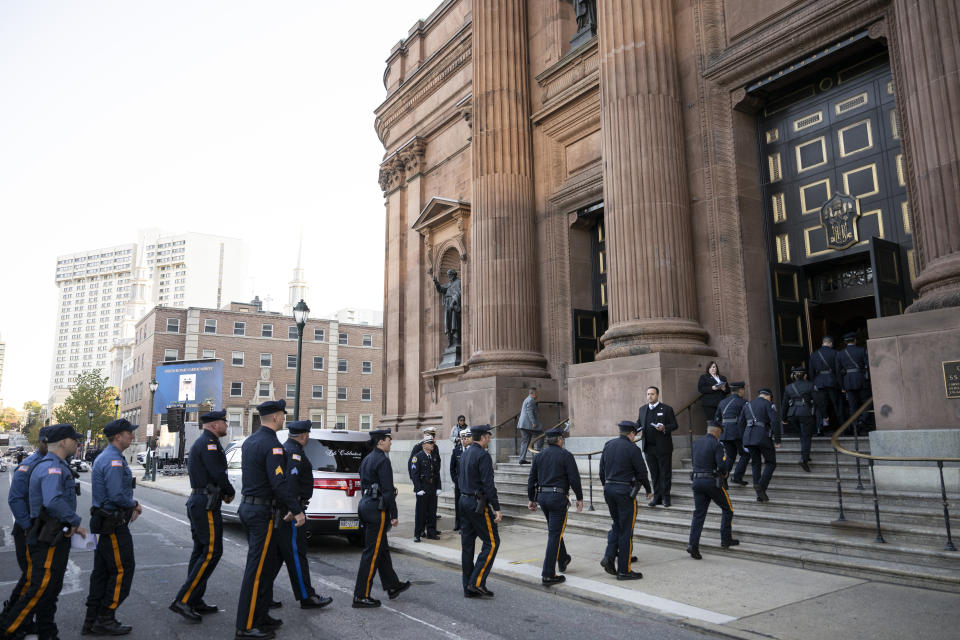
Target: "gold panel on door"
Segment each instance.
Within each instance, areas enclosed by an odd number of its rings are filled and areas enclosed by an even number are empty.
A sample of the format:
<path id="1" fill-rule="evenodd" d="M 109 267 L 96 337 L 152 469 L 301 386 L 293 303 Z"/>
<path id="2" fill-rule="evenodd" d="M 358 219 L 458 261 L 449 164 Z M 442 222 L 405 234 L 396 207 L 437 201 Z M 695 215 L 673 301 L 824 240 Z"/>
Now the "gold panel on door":
<path id="1" fill-rule="evenodd" d="M 903 228 L 906 234 L 912 234 L 909 211 L 908 200 L 901 201 L 901 208 Z"/>
<path id="2" fill-rule="evenodd" d="M 872 133 L 872 129 L 871 120 L 868 118 L 839 129 L 837 133 L 841 158 L 845 158 L 866 150 L 873 148 L 874 144 Z"/>
<path id="3" fill-rule="evenodd" d="M 825 229 L 819 224 L 804 228 L 804 238 L 805 254 L 807 258 L 823 255 L 830 253 L 834 250 L 827 245 Z M 817 247 L 823 247 L 822 249 Z"/>
<path id="4" fill-rule="evenodd" d="M 826 138 L 822 136 L 815 139 L 796 145 L 795 148 L 797 172 L 801 173 L 827 164 L 828 160 L 826 145 Z M 819 144 L 818 148 L 812 147 Z"/>
<path id="5" fill-rule="evenodd" d="M 779 128 L 775 128 L 770 130 L 765 133 L 766 143 L 769 144 L 779 141 Z"/>
<path id="6" fill-rule="evenodd" d="M 792 126 L 794 132 L 798 132 L 805 129 L 820 123 L 823 121 L 823 111 L 822 110 L 803 116 L 794 120 Z"/>
<path id="7" fill-rule="evenodd" d="M 778 270 L 774 270 L 774 281 L 775 297 L 779 300 L 791 302 L 799 302 L 799 287 L 796 273 L 785 273 Z"/>
<path id="8" fill-rule="evenodd" d="M 844 192 L 856 198 L 861 198 L 870 196 L 879 193 L 879 188 L 877 178 L 877 170 L 875 162 L 842 173 L 844 188 Z M 861 190 L 866 188 L 869 183 L 869 190 Z M 856 187 L 857 191 L 853 191 Z"/>
<path id="9" fill-rule="evenodd" d="M 798 347 L 803 346 L 803 339 L 801 319 L 799 315 L 791 314 L 781 314 L 777 316 L 778 324 L 779 343 L 783 346 L 793 346 Z"/>
<path id="10" fill-rule="evenodd" d="M 781 157 L 779 152 L 778 152 L 768 155 L 769 180 L 771 183 L 779 181 L 782 177 Z"/>
<path id="11" fill-rule="evenodd" d="M 817 181 L 801 186 L 799 190 L 802 214 L 819 213 L 820 209 L 832 196 L 829 177 L 821 180 Z"/>
<path id="12" fill-rule="evenodd" d="M 784 193 L 772 194 L 772 200 L 773 222 L 777 224 L 786 221 L 787 216 L 785 208 L 785 202 Z"/>
<path id="13" fill-rule="evenodd" d="M 885 236 L 883 222 L 882 210 L 878 208 L 866 212 L 862 212 L 857 222 L 858 230 L 863 227 L 863 222 L 869 217 L 874 217 L 877 224 L 877 237 L 883 239 Z M 859 242 L 858 244 L 863 245 L 869 244 L 869 234 L 865 239 Z M 859 237 L 865 235 L 859 233 Z"/>
<path id="14" fill-rule="evenodd" d="M 775 237 L 778 263 L 786 264 L 790 262 L 790 246 L 788 234 L 780 234 Z"/>
<path id="15" fill-rule="evenodd" d="M 905 179 L 903 161 L 903 153 L 896 155 L 896 163 L 898 182 L 900 187 L 905 187 Z"/>
<path id="16" fill-rule="evenodd" d="M 889 111 L 890 125 L 892 138 L 899 140 L 900 138 L 899 122 L 898 121 L 897 109 L 895 107 Z"/>
<path id="17" fill-rule="evenodd" d="M 839 116 L 850 112 L 854 110 L 869 104 L 869 94 L 865 91 L 857 95 L 838 102 L 835 106 L 835 114 Z"/>

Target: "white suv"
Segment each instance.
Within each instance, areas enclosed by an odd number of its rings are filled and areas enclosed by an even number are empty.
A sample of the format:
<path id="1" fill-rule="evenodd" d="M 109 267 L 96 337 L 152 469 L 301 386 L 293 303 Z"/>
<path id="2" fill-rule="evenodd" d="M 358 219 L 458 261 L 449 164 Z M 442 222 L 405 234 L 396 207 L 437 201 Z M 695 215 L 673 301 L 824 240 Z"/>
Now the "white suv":
<path id="1" fill-rule="evenodd" d="M 315 429 L 310 430 L 310 437 L 304 449 L 313 466 L 313 494 L 306 511 L 308 537 L 314 534 L 342 534 L 355 543 L 360 543 L 360 528 L 358 510 L 361 494 L 359 471 L 360 462 L 371 450 L 370 437 L 366 432 L 332 429 Z M 238 508 L 242 491 L 241 446 L 235 446 L 227 452 L 228 478 L 237 492 L 237 498 L 231 504 L 222 504 L 223 519 L 229 521 L 239 521 Z M 286 442 L 289 432 L 285 429 L 276 433 L 281 443 Z"/>

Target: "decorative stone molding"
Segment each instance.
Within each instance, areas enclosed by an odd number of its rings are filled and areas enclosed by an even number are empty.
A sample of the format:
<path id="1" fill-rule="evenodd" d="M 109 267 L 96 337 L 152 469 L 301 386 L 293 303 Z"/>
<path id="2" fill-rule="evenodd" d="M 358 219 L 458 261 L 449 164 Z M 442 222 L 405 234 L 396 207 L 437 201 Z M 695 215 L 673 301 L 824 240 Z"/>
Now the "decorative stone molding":
<path id="1" fill-rule="evenodd" d="M 870 39 L 888 41 L 888 26 L 887 21 L 884 19 L 871 24 L 868 30 L 868 36 Z"/>
<path id="2" fill-rule="evenodd" d="M 538 75 L 536 79 L 543 91 L 541 102 L 545 105 L 555 98 L 568 92 L 575 93 L 579 89 L 599 82 L 599 62 L 597 40 L 595 37 L 590 43 L 569 53 Z"/>
<path id="3" fill-rule="evenodd" d="M 426 251 L 426 261 L 436 272 L 439 268 L 439 263 L 447 249 L 451 247 L 455 248 L 464 263 L 467 259 L 467 247 L 464 224 L 471 212 L 469 203 L 452 199 L 434 197 L 421 212 L 411 228 L 420 233 L 424 240 Z M 456 226 L 456 231 L 451 233 L 452 226 Z"/>
<path id="4" fill-rule="evenodd" d="M 389 157 L 381 164 L 378 181 L 381 188 L 385 196 L 398 188 L 403 185 L 405 174 L 405 166 L 402 160 L 395 154 Z"/>
<path id="5" fill-rule="evenodd" d="M 400 149 L 397 153 L 404 170 L 406 180 L 409 180 L 423 172 L 426 143 L 422 138 L 416 138 Z"/>

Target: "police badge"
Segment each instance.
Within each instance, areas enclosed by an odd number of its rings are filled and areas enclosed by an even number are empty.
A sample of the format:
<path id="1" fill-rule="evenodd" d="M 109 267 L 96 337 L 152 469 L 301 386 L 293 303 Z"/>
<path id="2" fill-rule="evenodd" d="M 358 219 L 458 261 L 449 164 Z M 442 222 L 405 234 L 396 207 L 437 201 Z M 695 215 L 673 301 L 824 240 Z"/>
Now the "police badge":
<path id="1" fill-rule="evenodd" d="M 828 247 L 837 250 L 842 250 L 850 247 L 858 241 L 857 220 L 861 216 L 858 199 L 843 193 L 837 193 L 821 207 L 820 214 L 821 223 L 826 233 L 826 242 Z"/>

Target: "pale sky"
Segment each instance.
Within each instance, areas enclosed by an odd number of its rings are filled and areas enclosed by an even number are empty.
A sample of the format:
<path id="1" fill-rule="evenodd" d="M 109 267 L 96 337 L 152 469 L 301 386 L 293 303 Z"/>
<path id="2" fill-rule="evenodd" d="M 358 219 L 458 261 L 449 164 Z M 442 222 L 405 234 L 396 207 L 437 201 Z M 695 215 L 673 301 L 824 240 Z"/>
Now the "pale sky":
<path id="1" fill-rule="evenodd" d="M 0 399 L 18 410 L 26 400 L 47 401 L 56 310 L 55 256 L 136 241 L 137 229 L 149 227 L 227 235 L 246 240 L 250 254 L 251 294 L 273 298 L 272 310 L 281 310 L 296 257 L 298 230 L 304 229 L 304 266 L 311 289 L 311 315 L 321 316 L 345 306 L 381 309 L 383 298 L 383 198 L 376 179 L 384 150 L 373 130 L 373 111 L 387 96 L 381 80 L 390 49 L 419 18 L 426 18 L 441 0 L 365 0 L 354 2 L 323 0 L 0 0 L 0 237 L 3 249 L 0 276 L 0 337 L 7 345 Z"/>

